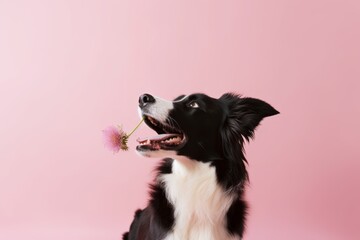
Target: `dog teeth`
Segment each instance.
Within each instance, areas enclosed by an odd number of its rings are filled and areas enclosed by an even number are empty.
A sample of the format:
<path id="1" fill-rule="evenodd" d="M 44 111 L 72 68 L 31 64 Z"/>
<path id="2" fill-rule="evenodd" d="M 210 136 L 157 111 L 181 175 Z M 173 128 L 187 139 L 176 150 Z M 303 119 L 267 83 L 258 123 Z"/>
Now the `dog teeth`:
<path id="1" fill-rule="evenodd" d="M 179 137 L 174 137 L 161 141 L 163 143 L 172 144 L 176 143 L 175 144 L 180 142 L 181 140 L 181 138 Z"/>
<path id="2" fill-rule="evenodd" d="M 143 142 L 138 142 L 141 144 L 139 145 L 146 146 L 144 145 L 150 146 L 155 149 L 159 149 L 161 148 L 159 144 L 174 145 L 179 145 L 182 141 L 182 137 L 178 136 L 174 136 L 160 141 L 148 139 L 141 141 Z"/>

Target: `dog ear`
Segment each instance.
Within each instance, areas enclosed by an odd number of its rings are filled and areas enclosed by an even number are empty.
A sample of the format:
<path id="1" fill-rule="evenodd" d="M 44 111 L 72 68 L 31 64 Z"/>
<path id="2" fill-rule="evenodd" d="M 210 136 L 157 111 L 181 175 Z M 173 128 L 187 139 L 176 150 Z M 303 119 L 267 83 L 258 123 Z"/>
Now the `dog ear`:
<path id="1" fill-rule="evenodd" d="M 225 103 L 225 107 L 227 110 L 227 114 L 225 122 L 224 127 L 229 129 L 232 134 L 239 137 L 241 136 L 248 141 L 254 135 L 254 131 L 259 124 L 263 118 L 279 114 L 279 112 L 270 105 L 263 101 L 258 99 L 245 97 L 243 98 L 239 95 L 231 93 L 227 93 L 220 97 L 221 102 Z"/>
<path id="2" fill-rule="evenodd" d="M 251 98 L 241 98 L 239 95 L 228 93 L 220 97 L 220 101 L 225 111 L 223 126 L 220 132 L 222 143 L 222 147 L 224 156 L 229 162 L 228 168 L 230 169 L 229 174 L 227 177 L 229 186 L 238 186 L 240 190 L 243 183 L 248 180 L 248 175 L 245 164 L 246 160 L 244 152 L 244 139 L 248 140 L 253 137 L 254 131 L 264 117 L 272 116 L 279 113 L 278 111 L 262 100 Z"/>

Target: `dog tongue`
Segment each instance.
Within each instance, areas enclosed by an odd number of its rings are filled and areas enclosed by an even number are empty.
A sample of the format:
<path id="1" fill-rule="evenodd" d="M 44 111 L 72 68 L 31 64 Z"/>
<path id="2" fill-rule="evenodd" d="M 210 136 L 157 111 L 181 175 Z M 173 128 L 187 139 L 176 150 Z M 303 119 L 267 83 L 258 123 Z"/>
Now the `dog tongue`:
<path id="1" fill-rule="evenodd" d="M 142 143 L 150 140 L 151 141 L 160 141 L 168 139 L 172 137 L 175 137 L 180 135 L 178 134 L 159 134 L 159 135 L 151 137 L 143 138 L 139 138 L 136 140 L 140 143 Z"/>

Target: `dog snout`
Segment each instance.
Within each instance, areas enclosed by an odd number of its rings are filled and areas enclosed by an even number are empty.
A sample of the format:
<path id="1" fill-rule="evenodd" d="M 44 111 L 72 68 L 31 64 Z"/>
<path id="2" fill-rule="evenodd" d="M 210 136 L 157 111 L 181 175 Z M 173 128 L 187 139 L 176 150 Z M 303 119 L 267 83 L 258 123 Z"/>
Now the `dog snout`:
<path id="1" fill-rule="evenodd" d="M 142 108 L 149 104 L 154 103 L 155 103 L 155 99 L 152 95 L 148 94 L 144 94 L 140 96 L 139 99 L 139 104 L 140 108 Z"/>

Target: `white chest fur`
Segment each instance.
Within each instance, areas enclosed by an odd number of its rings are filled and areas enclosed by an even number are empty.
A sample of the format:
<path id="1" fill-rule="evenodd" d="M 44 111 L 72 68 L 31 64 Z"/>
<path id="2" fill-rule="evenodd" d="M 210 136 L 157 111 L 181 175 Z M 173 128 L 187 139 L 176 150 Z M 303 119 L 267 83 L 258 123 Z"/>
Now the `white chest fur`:
<path id="1" fill-rule="evenodd" d="M 173 161 L 172 174 L 168 174 L 160 176 L 160 181 L 164 182 L 166 189 L 168 199 L 174 205 L 175 223 L 174 229 L 164 240 L 239 240 L 239 238 L 229 234 L 226 229 L 226 214 L 231 204 L 234 197 L 228 194 L 217 184 L 216 177 L 215 168 L 206 163 L 198 162 L 182 158 L 182 159 Z"/>

